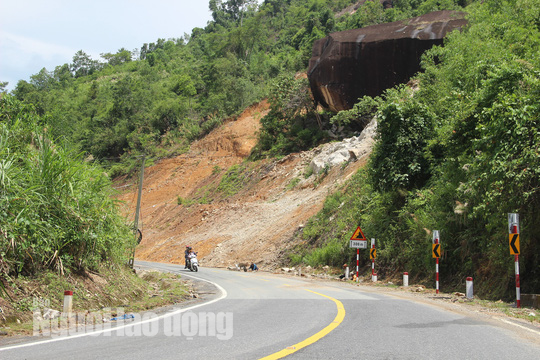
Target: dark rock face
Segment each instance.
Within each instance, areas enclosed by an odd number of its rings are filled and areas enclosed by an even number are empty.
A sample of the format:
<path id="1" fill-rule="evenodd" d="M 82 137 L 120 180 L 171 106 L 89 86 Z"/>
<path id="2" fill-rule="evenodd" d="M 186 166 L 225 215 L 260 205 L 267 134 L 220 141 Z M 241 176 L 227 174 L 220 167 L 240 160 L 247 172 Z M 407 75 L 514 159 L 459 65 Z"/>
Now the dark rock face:
<path id="1" fill-rule="evenodd" d="M 328 37 L 314 42 L 312 58 L 309 63 L 308 76 L 313 96 L 318 103 L 334 112 L 350 109 L 363 95 L 378 96 L 386 89 L 401 83 L 405 83 L 420 70 L 420 60 L 422 53 L 435 45 L 441 45 L 446 34 L 456 29 L 460 29 L 466 25 L 465 13 L 452 11 L 436 11 L 419 17 L 403 21 L 370 26 L 364 28 L 332 33 Z"/>

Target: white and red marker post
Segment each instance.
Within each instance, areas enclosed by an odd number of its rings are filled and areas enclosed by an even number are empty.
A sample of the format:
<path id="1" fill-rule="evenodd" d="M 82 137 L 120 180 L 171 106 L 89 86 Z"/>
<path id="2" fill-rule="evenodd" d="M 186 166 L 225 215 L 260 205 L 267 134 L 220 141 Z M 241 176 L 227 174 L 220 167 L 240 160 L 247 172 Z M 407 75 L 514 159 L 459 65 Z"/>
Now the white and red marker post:
<path id="1" fill-rule="evenodd" d="M 433 230 L 433 244 L 434 246 L 433 251 L 434 255 L 432 256 L 436 257 L 436 294 L 439 294 L 439 256 L 435 256 L 436 254 L 439 255 L 435 252 L 439 251 L 440 253 L 440 242 L 439 231 L 437 230 Z M 438 247 L 436 246 L 439 245 Z"/>
<path id="2" fill-rule="evenodd" d="M 357 258 L 356 273 L 356 277 L 358 283 L 359 279 L 358 281 L 359 277 L 359 248 L 357 248 Z"/>
<path id="3" fill-rule="evenodd" d="M 64 297 L 63 310 L 63 314 L 65 314 L 65 316 L 69 317 L 71 316 L 73 299 L 73 291 L 64 291 Z"/>
<path id="4" fill-rule="evenodd" d="M 517 234 L 517 247 L 515 241 L 511 242 L 511 252 L 515 257 L 515 270 L 516 292 L 516 307 L 520 308 L 520 285 L 519 262 L 519 235 L 520 231 L 519 226 L 519 214 L 515 213 L 508 213 L 509 234 Z"/>
<path id="5" fill-rule="evenodd" d="M 473 291 L 473 278 L 471 277 L 467 277 L 466 280 L 466 298 L 469 299 L 473 299 L 474 296 Z"/>

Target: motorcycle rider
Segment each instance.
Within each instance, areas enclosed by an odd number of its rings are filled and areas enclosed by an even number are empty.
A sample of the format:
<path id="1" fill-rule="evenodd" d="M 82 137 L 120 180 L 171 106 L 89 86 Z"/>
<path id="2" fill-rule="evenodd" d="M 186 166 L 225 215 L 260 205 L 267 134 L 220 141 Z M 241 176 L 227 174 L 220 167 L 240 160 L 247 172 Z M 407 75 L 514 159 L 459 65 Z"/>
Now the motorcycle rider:
<path id="1" fill-rule="evenodd" d="M 187 245 L 189 246 L 186 246 L 185 253 L 185 269 L 188 269 L 189 257 L 190 251 L 192 251 L 192 250 L 191 246 Z"/>

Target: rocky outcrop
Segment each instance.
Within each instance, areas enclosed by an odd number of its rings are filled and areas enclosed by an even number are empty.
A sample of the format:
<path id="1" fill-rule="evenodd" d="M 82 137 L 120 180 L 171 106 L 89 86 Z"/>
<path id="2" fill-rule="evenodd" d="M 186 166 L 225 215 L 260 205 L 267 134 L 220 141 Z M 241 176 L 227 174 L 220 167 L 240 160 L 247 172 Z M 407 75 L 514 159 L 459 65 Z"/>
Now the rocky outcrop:
<path id="1" fill-rule="evenodd" d="M 311 161 L 310 165 L 313 170 L 313 173 L 318 174 L 323 171 L 325 167 L 329 168 L 350 161 L 354 161 L 368 155 L 371 151 L 376 133 L 377 123 L 376 119 L 372 119 L 370 123 L 365 127 L 359 136 L 348 138 L 340 142 L 333 142 L 322 145 L 315 149 L 316 154 Z"/>
<path id="2" fill-rule="evenodd" d="M 359 98 L 365 95 L 374 96 L 380 95 L 383 91 L 400 83 L 405 83 L 420 70 L 420 59 L 422 54 L 434 45 L 441 45 L 445 36 L 452 31 L 460 29 L 467 24 L 465 13 L 452 11 L 437 11 L 407 20 L 370 26 L 364 28 L 332 33 L 328 37 L 314 42 L 312 58 L 309 63 L 308 76 L 313 96 L 318 103 L 335 112 L 352 108 Z"/>

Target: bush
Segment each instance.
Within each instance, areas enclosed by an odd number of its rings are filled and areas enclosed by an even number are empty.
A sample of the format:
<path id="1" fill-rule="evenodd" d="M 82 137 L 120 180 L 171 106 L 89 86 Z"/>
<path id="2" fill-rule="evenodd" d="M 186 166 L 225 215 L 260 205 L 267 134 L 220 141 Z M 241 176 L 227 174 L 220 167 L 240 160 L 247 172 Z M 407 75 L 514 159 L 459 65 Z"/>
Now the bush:
<path id="1" fill-rule="evenodd" d="M 44 268 L 53 268 L 63 272 L 97 267 L 104 260 L 120 263 L 126 261 L 129 248 L 134 245 L 129 228 L 119 213 L 118 203 L 112 199 L 111 181 L 99 167 L 83 161 L 82 154 L 77 153 L 64 143 L 56 142 L 49 138 L 47 130 L 39 126 L 43 121 L 32 109 L 9 96 L 1 96 L 0 101 L 0 208 L 0 238 L 0 265 L 7 274 L 33 274 Z"/>

